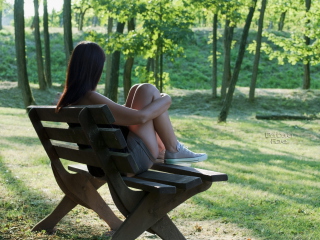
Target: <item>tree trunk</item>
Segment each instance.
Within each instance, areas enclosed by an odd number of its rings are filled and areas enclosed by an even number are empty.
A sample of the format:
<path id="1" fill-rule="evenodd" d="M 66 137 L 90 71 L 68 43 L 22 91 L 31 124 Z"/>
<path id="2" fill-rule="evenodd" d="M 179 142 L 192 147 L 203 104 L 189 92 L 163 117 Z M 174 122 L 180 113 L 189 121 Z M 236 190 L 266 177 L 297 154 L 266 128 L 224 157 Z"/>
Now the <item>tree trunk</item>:
<path id="1" fill-rule="evenodd" d="M 259 20 L 258 25 L 258 29 L 256 41 L 256 48 L 254 62 L 253 66 L 251 82 L 250 87 L 249 96 L 249 100 L 252 101 L 254 100 L 256 84 L 258 72 L 260 58 L 261 46 L 262 38 L 262 34 L 264 18 L 265 11 L 267 3 L 267 0 L 262 0 L 262 4 L 261 7 Z"/>
<path id="2" fill-rule="evenodd" d="M 283 12 L 282 11 L 278 25 L 278 31 L 283 31 L 284 23 L 287 11 L 287 10 Z"/>
<path id="3" fill-rule="evenodd" d="M 305 64 L 304 65 L 304 72 L 303 85 L 303 89 L 309 89 L 311 84 L 310 69 L 310 63 L 309 61 Z M 306 13 L 308 13 L 311 7 L 311 0 L 305 0 Z M 310 38 L 306 35 L 304 36 L 305 42 L 305 43 L 307 46 L 310 45 Z M 310 22 L 310 20 L 307 20 L 306 24 L 307 26 Z M 308 27 L 309 26 L 305 27 L 308 28 Z"/>
<path id="4" fill-rule="evenodd" d="M 221 99 L 224 99 L 226 96 L 226 90 L 230 82 L 231 77 L 231 48 L 233 36 L 234 27 L 231 27 L 230 24 L 230 20 L 228 19 L 227 18 L 225 23 L 224 40 L 224 67 L 222 83 L 221 90 Z"/>
<path id="5" fill-rule="evenodd" d="M 24 10 L 24 0 L 15 0 L 14 5 L 14 16 L 15 38 L 15 44 L 17 64 L 18 80 L 18 85 L 21 90 L 24 103 L 24 106 L 27 107 L 30 105 L 35 104 L 35 102 L 29 85 L 27 71 L 26 62 L 25 39 L 25 33 Z"/>
<path id="6" fill-rule="evenodd" d="M 128 57 L 125 63 L 124 70 L 123 78 L 124 96 L 124 100 L 126 100 L 128 94 L 132 84 L 131 81 L 131 77 L 132 69 L 134 62 L 134 58 L 132 57 Z M 136 30 L 135 29 L 135 25 L 134 18 L 131 18 L 128 22 L 128 32 Z"/>
<path id="7" fill-rule="evenodd" d="M 148 58 L 147 61 L 146 68 L 147 72 L 153 71 L 154 73 L 154 58 Z"/>
<path id="8" fill-rule="evenodd" d="M 218 19 L 218 15 L 216 12 L 213 17 L 213 39 L 212 48 L 213 54 L 212 58 L 213 58 L 212 79 L 212 94 L 213 98 L 216 98 L 217 96 L 217 29 Z"/>
<path id="9" fill-rule="evenodd" d="M 47 83 L 45 77 L 44 70 L 42 53 L 41 40 L 40 34 L 39 15 L 39 5 L 38 0 L 34 0 L 34 9 L 35 13 L 34 20 L 34 31 L 36 50 L 37 68 L 38 76 L 38 80 L 41 91 L 47 89 Z"/>
<path id="10" fill-rule="evenodd" d="M 163 92 L 163 65 L 164 54 L 163 53 L 163 44 L 161 41 L 160 45 L 160 49 L 159 64 L 159 91 L 162 92 Z"/>
<path id="11" fill-rule="evenodd" d="M 112 54 L 107 54 L 106 57 L 106 77 L 104 93 L 105 96 L 110 97 L 109 93 L 110 87 L 111 78 L 112 60 Z M 108 30 L 107 28 L 108 38 L 112 32 L 113 24 L 113 18 L 109 17 L 108 20 Z"/>
<path id="12" fill-rule="evenodd" d="M 112 62 L 111 77 L 109 93 L 109 98 L 115 102 L 117 102 L 118 98 L 118 88 L 119 76 L 120 62 L 121 52 L 119 51 L 115 51 L 112 55 Z M 125 23 L 118 22 L 117 25 L 117 33 L 118 33 L 122 34 L 124 29 Z"/>
<path id="13" fill-rule="evenodd" d="M 72 31 L 71 14 L 71 0 L 64 0 L 63 11 L 63 17 L 64 35 L 64 43 L 66 59 L 66 60 L 67 65 L 72 51 L 73 49 Z"/>
<path id="14" fill-rule="evenodd" d="M 159 90 L 159 47 L 158 45 L 157 53 L 155 57 L 154 68 L 154 75 L 156 89 L 157 87 Z"/>
<path id="15" fill-rule="evenodd" d="M 45 59 L 45 77 L 47 81 L 48 86 L 50 87 L 52 86 L 51 71 L 51 62 L 50 43 L 49 31 L 48 22 L 48 17 L 47 0 L 43 0 L 43 23 L 44 41 Z"/>
<path id="16" fill-rule="evenodd" d="M 257 0 L 253 0 L 253 4 L 250 8 L 243 31 L 240 43 L 239 50 L 236 62 L 231 81 L 226 98 L 225 98 L 222 109 L 219 115 L 218 122 L 226 122 L 227 117 L 232 101 L 233 95 L 238 78 L 241 67 L 242 62 L 245 52 L 246 47 L 246 43 L 250 27 L 254 13 Z"/>
<path id="17" fill-rule="evenodd" d="M 2 8 L 2 4 L 1 0 L 0 1 L 0 30 L 4 29 L 3 28 L 2 23 L 2 12 L 3 12 Z"/>

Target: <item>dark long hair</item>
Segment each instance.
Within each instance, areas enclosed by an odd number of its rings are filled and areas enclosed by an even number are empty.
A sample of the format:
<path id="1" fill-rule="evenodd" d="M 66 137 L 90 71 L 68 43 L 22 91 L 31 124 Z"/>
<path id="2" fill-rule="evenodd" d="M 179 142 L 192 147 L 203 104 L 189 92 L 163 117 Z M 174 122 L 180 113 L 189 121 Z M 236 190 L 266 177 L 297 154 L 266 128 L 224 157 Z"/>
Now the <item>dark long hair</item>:
<path id="1" fill-rule="evenodd" d="M 74 49 L 71 55 L 69 62 L 67 71 L 65 87 L 63 92 L 57 105 L 56 111 L 58 112 L 62 107 L 74 104 L 82 98 L 89 91 L 95 90 L 100 79 L 103 70 L 105 59 L 105 54 L 102 48 L 98 44 L 91 42 L 83 41 L 78 44 Z"/>

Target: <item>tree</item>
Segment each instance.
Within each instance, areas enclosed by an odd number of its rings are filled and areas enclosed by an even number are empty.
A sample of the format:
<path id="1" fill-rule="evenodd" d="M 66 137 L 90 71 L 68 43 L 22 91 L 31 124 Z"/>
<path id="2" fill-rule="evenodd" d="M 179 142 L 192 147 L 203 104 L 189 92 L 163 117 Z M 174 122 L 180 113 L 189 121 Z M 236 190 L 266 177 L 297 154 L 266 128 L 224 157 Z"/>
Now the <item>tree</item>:
<path id="1" fill-rule="evenodd" d="M 0 0 L 0 30 L 4 29 L 3 28 L 2 23 L 2 14 L 3 10 L 4 0 Z"/>
<path id="2" fill-rule="evenodd" d="M 311 78 L 310 77 L 310 61 L 306 61 L 304 64 L 304 72 L 303 85 L 303 89 L 309 89 L 310 87 Z M 310 11 L 311 5 L 311 0 L 305 0 L 306 13 L 308 13 Z M 305 34 L 304 36 L 305 42 L 306 45 L 309 46 L 311 41 L 309 36 Z M 310 20 L 308 19 L 307 18 L 306 26 L 308 27 L 309 23 L 310 25 Z"/>
<path id="3" fill-rule="evenodd" d="M 241 67 L 242 62 L 246 48 L 246 43 L 250 27 L 255 9 L 257 0 L 253 0 L 252 2 L 252 6 L 250 6 L 248 15 L 247 16 L 240 43 L 239 50 L 237 58 L 232 77 L 230 85 L 228 91 L 227 95 L 224 101 L 223 106 L 219 115 L 218 122 L 226 122 L 227 117 L 231 105 L 236 83 L 238 79 L 238 77 Z"/>
<path id="4" fill-rule="evenodd" d="M 109 94 L 108 92 L 109 92 L 111 82 L 111 78 L 112 62 L 112 55 L 111 53 L 107 53 L 106 58 L 106 78 L 104 94 L 106 96 L 110 95 Z M 108 38 L 112 33 L 113 23 L 113 19 L 112 17 L 108 17 L 108 30 L 107 28 Z"/>
<path id="5" fill-rule="evenodd" d="M 263 25 L 264 19 L 265 10 L 267 5 L 267 0 L 262 0 L 261 8 L 260 11 L 260 15 L 258 23 L 258 30 L 256 40 L 256 46 L 254 62 L 253 66 L 251 82 L 250 87 L 249 96 L 249 100 L 252 101 L 254 100 L 255 91 L 257 78 L 259 65 L 261 48 L 262 36 Z"/>
<path id="6" fill-rule="evenodd" d="M 285 18 L 286 16 L 287 10 L 286 10 L 282 12 L 278 23 L 278 31 L 283 31 Z"/>
<path id="7" fill-rule="evenodd" d="M 131 83 L 131 75 L 132 69 L 134 62 L 134 57 L 132 56 L 128 56 L 128 57 L 126 60 L 124 67 L 123 79 L 124 95 L 124 99 L 126 99 L 132 84 Z M 134 18 L 130 18 L 128 22 L 128 32 L 136 30 L 135 29 L 135 20 Z"/>
<path id="8" fill-rule="evenodd" d="M 43 24 L 44 42 L 45 60 L 45 78 L 47 81 L 48 86 L 50 87 L 52 86 L 51 71 L 51 62 L 50 43 L 49 31 L 48 22 L 48 15 L 47 4 L 47 0 L 43 0 Z"/>
<path id="9" fill-rule="evenodd" d="M 117 102 L 118 98 L 118 87 L 119 79 L 120 61 L 121 51 L 119 50 L 117 50 L 113 52 L 112 57 L 112 61 L 111 78 L 109 90 L 107 96 L 112 100 L 116 102 Z M 117 25 L 116 33 L 119 34 L 123 34 L 125 23 L 123 22 L 118 22 Z"/>
<path id="10" fill-rule="evenodd" d="M 221 90 L 221 99 L 224 99 L 226 95 L 226 91 L 228 86 L 229 86 L 232 75 L 231 74 L 231 51 L 233 36 L 234 28 L 233 24 L 230 19 L 227 18 L 225 22 L 224 37 L 224 55 L 223 74 Z"/>
<path id="11" fill-rule="evenodd" d="M 213 98 L 216 98 L 217 96 L 217 78 L 218 80 L 217 74 L 218 70 L 217 61 L 217 33 L 218 17 L 218 13 L 214 13 L 213 22 L 213 39 L 212 46 L 213 58 L 212 63 L 213 61 L 212 76 L 212 94 Z"/>
<path id="12" fill-rule="evenodd" d="M 77 0 L 73 5 L 75 10 L 77 14 L 77 16 L 78 30 L 81 31 L 83 30 L 84 20 L 85 15 L 87 11 L 91 8 L 92 8 L 91 4 L 90 4 L 89 0 Z"/>
<path id="13" fill-rule="evenodd" d="M 37 67 L 38 75 L 38 79 L 40 87 L 41 90 L 45 90 L 47 87 L 47 83 L 45 77 L 43 63 L 42 51 L 41 44 L 40 32 L 39 19 L 39 5 L 38 0 L 34 0 L 34 8 L 35 12 L 34 21 L 34 32 L 36 49 Z"/>
<path id="14" fill-rule="evenodd" d="M 71 0 L 64 0 L 63 11 L 63 17 L 64 35 L 64 45 L 65 49 L 66 61 L 68 63 L 71 53 L 73 49 L 72 29 L 72 25 L 71 8 Z"/>
<path id="15" fill-rule="evenodd" d="M 18 81 L 18 85 L 21 90 L 24 103 L 25 107 L 27 107 L 35 103 L 30 87 L 28 79 L 26 63 L 25 38 L 25 29 L 24 31 L 25 26 L 24 17 L 24 0 L 15 0 L 14 5 L 14 17 L 15 37 L 16 59 L 17 59 Z"/>

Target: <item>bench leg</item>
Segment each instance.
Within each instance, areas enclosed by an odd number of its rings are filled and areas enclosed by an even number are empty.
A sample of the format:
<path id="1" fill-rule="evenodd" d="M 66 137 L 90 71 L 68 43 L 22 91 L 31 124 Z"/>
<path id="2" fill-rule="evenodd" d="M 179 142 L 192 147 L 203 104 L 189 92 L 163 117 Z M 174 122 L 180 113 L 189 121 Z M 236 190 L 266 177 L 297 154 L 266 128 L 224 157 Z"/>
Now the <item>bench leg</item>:
<path id="1" fill-rule="evenodd" d="M 184 240 L 186 239 L 179 230 L 176 226 L 167 215 L 162 218 L 150 228 L 150 229 L 162 239 L 167 240 Z"/>
<path id="2" fill-rule="evenodd" d="M 178 190 L 177 194 L 164 195 L 160 195 L 155 193 L 149 193 L 145 198 L 141 200 L 140 204 L 134 209 L 113 236 L 112 240 L 134 240 L 139 236 L 145 231 L 149 229 L 153 230 L 153 231 L 162 235 L 167 239 L 175 239 L 181 240 L 186 238 L 180 235 L 179 230 L 174 226 L 173 228 L 174 223 L 165 219 L 168 212 L 170 211 L 194 195 L 207 189 L 211 186 L 212 182 L 203 182 L 203 184 L 195 188 L 184 191 L 180 191 Z M 170 236 L 166 235 L 162 229 L 167 224 L 174 232 L 173 234 L 178 237 L 176 238 L 166 238 Z M 152 228 L 155 224 L 155 229 Z M 165 218 L 161 220 L 164 216 Z M 158 223 L 156 222 L 161 221 Z"/>
<path id="3" fill-rule="evenodd" d="M 46 217 L 38 223 L 37 224 L 37 225 L 33 227 L 32 231 L 37 231 L 46 230 L 47 234 L 51 234 L 55 232 L 54 226 L 55 227 L 58 222 L 69 212 L 74 208 L 77 204 L 68 197 L 64 196 L 63 198 L 56 208 Z"/>
<path id="4" fill-rule="evenodd" d="M 123 222 L 118 218 L 107 204 L 102 198 L 100 194 L 97 191 L 97 186 L 94 186 L 95 184 L 91 182 L 87 182 L 86 186 L 83 190 L 83 194 L 84 194 L 81 199 L 85 204 L 86 206 L 96 212 L 99 216 L 102 219 L 109 225 L 112 230 L 117 230 Z"/>

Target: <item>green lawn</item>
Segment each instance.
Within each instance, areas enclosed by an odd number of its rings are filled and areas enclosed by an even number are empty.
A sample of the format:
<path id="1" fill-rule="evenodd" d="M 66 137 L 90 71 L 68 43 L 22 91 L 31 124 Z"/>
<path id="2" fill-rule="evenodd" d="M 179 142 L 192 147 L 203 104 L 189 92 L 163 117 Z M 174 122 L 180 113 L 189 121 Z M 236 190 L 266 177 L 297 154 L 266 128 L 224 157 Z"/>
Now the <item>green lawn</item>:
<path id="1" fill-rule="evenodd" d="M 320 233 L 320 180 L 320 165 L 319 161 L 320 145 L 320 120 L 304 121 L 263 121 L 255 119 L 255 113 L 274 114 L 320 115 L 319 102 L 320 91 L 258 89 L 256 103 L 250 103 L 246 100 L 247 88 L 238 88 L 227 123 L 217 124 L 217 118 L 221 105 L 221 101 L 211 99 L 209 90 L 197 90 L 193 91 L 170 89 L 168 94 L 172 95 L 173 103 L 170 113 L 178 138 L 192 150 L 208 152 L 209 159 L 194 166 L 226 173 L 230 176 L 228 182 L 216 183 L 207 191 L 192 198 L 169 214 L 188 239 L 284 239 L 319 239 Z M 0 208 L 0 239 L 111 239 L 105 234 L 109 227 L 91 211 L 81 207 L 75 209 L 58 224 L 57 235 L 48 236 L 43 233 L 30 233 L 32 226 L 50 212 L 63 196 L 55 181 L 49 165 L 49 161 L 30 123 L 25 111 L 20 104 L 19 96 L 15 98 L 19 92 L 15 85 L 5 88 L 9 83 L 0 82 Z M 46 91 L 36 90 L 36 86 L 32 85 L 37 102 L 41 104 L 49 104 L 59 87 Z M 114 210 L 114 207 L 105 187 L 100 191 Z M 150 234 L 145 234 L 138 239 L 159 239 Z"/>

